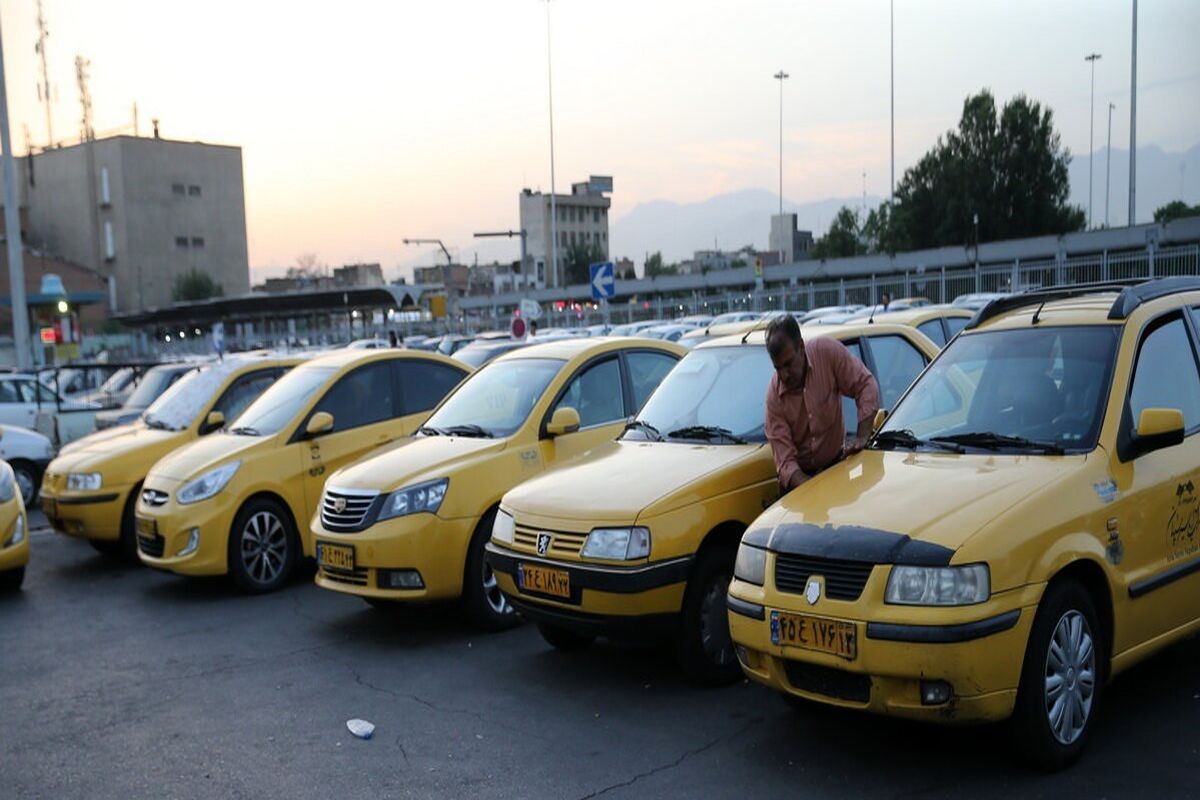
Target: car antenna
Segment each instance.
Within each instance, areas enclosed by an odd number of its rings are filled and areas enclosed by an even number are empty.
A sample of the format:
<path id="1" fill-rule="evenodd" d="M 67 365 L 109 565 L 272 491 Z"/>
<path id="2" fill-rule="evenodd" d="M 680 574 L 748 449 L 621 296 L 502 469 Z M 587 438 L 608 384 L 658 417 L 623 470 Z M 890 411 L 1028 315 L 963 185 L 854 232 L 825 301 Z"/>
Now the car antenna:
<path id="1" fill-rule="evenodd" d="M 874 304 L 872 308 L 870 315 L 869 314 L 868 324 L 873 324 L 873 318 L 876 311 L 878 307 L 878 304 Z"/>
<path id="2" fill-rule="evenodd" d="M 1044 299 L 1034 314 L 1031 321 L 1031 324 L 1034 325 L 1038 324 L 1040 315 L 1045 305 L 1046 301 Z"/>
<path id="3" fill-rule="evenodd" d="M 747 330 L 741 339 L 741 343 L 745 344 L 752 333 L 763 330 L 768 326 L 754 326 Z"/>

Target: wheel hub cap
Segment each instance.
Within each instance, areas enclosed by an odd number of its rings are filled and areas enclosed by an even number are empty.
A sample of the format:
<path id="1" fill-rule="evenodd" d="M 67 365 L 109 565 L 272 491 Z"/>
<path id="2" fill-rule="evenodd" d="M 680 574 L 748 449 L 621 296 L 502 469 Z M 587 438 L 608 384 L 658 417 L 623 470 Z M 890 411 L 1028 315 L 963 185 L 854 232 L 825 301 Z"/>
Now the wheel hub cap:
<path id="1" fill-rule="evenodd" d="M 1046 656 L 1044 682 L 1044 697 L 1048 723 L 1053 734 L 1060 744 L 1071 745 L 1081 736 L 1089 720 L 1095 694 L 1096 668 L 1096 656 L 1094 642 L 1086 619 L 1078 611 L 1070 610 L 1062 616 L 1054 629 Z"/>

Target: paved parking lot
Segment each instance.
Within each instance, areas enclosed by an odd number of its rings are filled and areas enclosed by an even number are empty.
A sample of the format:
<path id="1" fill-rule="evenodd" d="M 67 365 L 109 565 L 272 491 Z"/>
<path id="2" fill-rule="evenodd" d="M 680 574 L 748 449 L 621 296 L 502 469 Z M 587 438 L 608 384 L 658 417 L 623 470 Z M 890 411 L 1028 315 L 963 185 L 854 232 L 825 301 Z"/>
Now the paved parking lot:
<path id="1" fill-rule="evenodd" d="M 1111 689 L 1090 750 L 1072 771 L 1050 777 L 1015 766 L 1002 729 L 950 730 L 816 708 L 796 712 L 766 690 L 746 684 L 706 691 L 686 684 L 665 655 L 601 643 L 582 655 L 551 652 L 531 626 L 495 636 L 476 633 L 449 607 L 384 613 L 300 581 L 271 597 L 244 597 L 223 581 L 192 581 L 105 561 L 85 545 L 42 530 L 34 532 L 32 560 L 22 594 L 0 599 L 0 798 L 523 797 L 839 797 L 1200 797 L 1200 640 L 1193 640 L 1126 674 Z M 377 724 L 373 740 L 357 741 L 345 728 L 352 716 Z"/>

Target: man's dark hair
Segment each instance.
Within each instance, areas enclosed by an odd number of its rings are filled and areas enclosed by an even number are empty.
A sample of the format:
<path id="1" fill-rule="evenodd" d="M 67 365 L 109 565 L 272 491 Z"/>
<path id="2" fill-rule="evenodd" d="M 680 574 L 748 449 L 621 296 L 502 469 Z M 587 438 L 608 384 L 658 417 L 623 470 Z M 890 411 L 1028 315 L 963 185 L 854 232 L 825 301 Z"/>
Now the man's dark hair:
<path id="1" fill-rule="evenodd" d="M 798 322 L 790 313 L 771 319 L 766 330 L 766 343 L 769 355 L 774 358 L 781 354 L 785 343 L 791 343 L 793 347 L 799 347 L 802 341 L 800 329 Z"/>

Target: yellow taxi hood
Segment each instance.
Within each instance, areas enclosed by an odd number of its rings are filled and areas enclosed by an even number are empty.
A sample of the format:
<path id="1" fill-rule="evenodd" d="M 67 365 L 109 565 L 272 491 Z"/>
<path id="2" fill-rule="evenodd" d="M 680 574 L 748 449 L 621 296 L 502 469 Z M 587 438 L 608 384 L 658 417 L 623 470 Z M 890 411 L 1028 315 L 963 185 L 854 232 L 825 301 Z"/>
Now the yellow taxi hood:
<path id="1" fill-rule="evenodd" d="M 327 480 L 327 486 L 348 489 L 371 489 L 383 492 L 389 492 L 415 482 L 449 477 L 453 479 L 456 472 L 485 460 L 492 455 L 505 449 L 508 440 L 454 436 L 418 436 L 370 454 L 364 458 L 334 473 Z"/>
<path id="2" fill-rule="evenodd" d="M 178 480 L 185 480 L 226 462 L 236 460 L 250 450 L 259 445 L 274 446 L 275 436 L 252 436 L 238 435 L 222 432 L 215 432 L 182 447 L 163 458 L 151 470 L 151 474 Z"/>
<path id="3" fill-rule="evenodd" d="M 507 493 L 503 502 L 505 508 L 515 513 L 543 517 L 632 524 L 640 517 L 657 515 L 764 479 L 762 460 L 754 457 L 765 444 L 733 445 L 714 445 L 620 440 L 600 445 L 580 461 L 575 461 L 522 484 Z"/>
<path id="4" fill-rule="evenodd" d="M 787 550 L 800 541 L 816 542 L 865 533 L 891 535 L 896 546 L 906 546 L 905 537 L 955 552 L 971 537 L 1013 511 L 1073 477 L 1084 464 L 1086 455 L 1053 457 L 1041 455 L 975 454 L 867 450 L 842 462 L 784 496 L 751 525 L 744 540 L 749 543 Z"/>
<path id="5" fill-rule="evenodd" d="M 111 465 L 128 463 L 134 470 L 144 472 L 135 479 L 143 477 L 145 469 L 174 447 L 184 432 L 150 428 L 138 422 L 130 425 L 120 426 L 88 435 L 60 451 L 49 470 L 56 473 L 99 471 L 105 472 L 104 468 Z M 117 479 L 106 474 L 107 479 Z"/>

